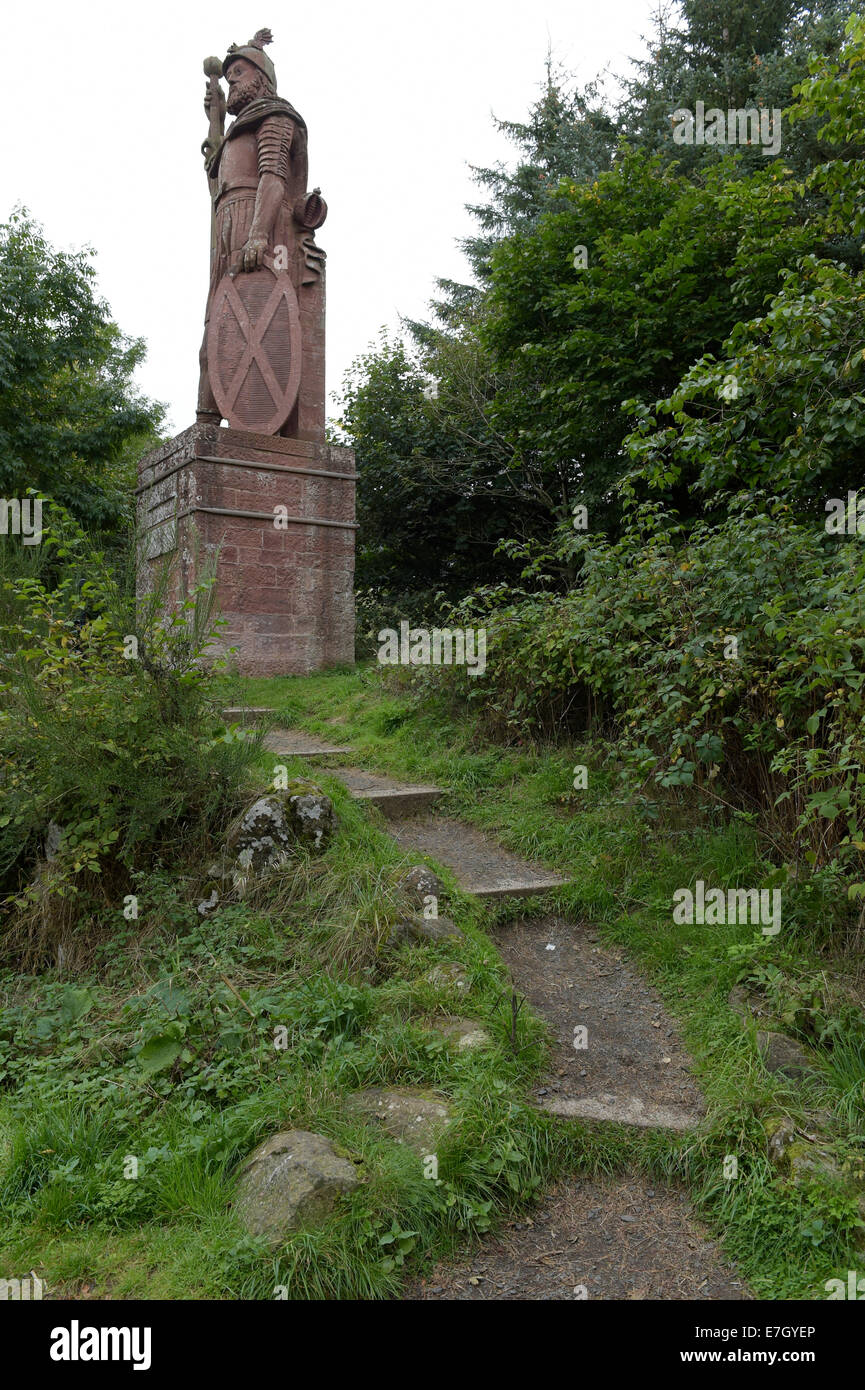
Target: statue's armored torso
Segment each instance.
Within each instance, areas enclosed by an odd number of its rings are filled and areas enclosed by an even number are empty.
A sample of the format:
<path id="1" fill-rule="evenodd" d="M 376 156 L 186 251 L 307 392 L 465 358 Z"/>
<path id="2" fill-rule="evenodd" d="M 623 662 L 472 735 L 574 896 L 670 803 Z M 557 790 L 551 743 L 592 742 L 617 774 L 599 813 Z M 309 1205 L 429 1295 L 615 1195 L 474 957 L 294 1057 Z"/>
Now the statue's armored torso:
<path id="1" fill-rule="evenodd" d="M 247 130 L 231 141 L 227 142 L 219 165 L 217 185 L 217 205 L 223 194 L 241 189 L 256 191 L 259 179 L 258 160 L 258 138 L 255 130 Z"/>
<path id="2" fill-rule="evenodd" d="M 273 257 L 276 247 L 283 246 L 287 267 L 296 285 L 299 277 L 297 245 L 304 230 L 292 219 L 295 200 L 306 192 L 307 167 L 305 129 L 301 120 L 290 114 L 287 103 L 280 103 L 281 109 L 265 111 L 256 121 L 245 115 L 229 129 L 212 167 L 215 178 L 216 254 L 212 274 L 211 290 L 215 289 L 224 274 L 236 268 L 236 257 L 246 243 L 252 222 L 256 194 L 262 175 L 271 174 L 280 179 L 283 189 L 282 200 L 268 237 L 267 255 Z M 276 102 L 260 103 L 272 109 Z"/>

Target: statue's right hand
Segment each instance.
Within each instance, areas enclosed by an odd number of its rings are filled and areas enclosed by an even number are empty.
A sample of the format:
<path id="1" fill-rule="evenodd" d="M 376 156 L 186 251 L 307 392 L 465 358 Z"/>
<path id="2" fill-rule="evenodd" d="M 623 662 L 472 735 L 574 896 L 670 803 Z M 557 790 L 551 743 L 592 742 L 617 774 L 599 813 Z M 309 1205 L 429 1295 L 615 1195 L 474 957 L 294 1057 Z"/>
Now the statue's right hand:
<path id="1" fill-rule="evenodd" d="M 204 104 L 204 109 L 205 115 L 209 121 L 212 102 L 212 96 L 210 83 L 208 82 L 205 93 Z M 224 119 L 226 108 L 226 100 L 221 87 L 218 88 L 219 98 L 219 114 Z"/>

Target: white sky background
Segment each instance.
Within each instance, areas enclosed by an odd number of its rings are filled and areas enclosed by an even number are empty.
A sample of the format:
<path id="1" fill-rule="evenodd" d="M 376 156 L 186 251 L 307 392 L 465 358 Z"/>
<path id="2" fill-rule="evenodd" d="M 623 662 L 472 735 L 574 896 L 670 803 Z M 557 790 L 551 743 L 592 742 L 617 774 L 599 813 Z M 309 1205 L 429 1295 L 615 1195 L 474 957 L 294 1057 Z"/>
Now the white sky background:
<path id="1" fill-rule="evenodd" d="M 0 220 L 20 201 L 42 222 L 49 241 L 63 248 L 94 246 L 100 288 L 123 332 L 147 340 L 149 356 L 137 375 L 143 391 L 169 405 L 168 429 L 178 432 L 193 422 L 209 263 L 209 201 L 200 150 L 205 135 L 203 59 L 269 25 L 276 39 L 267 50 L 276 67 L 279 93 L 296 105 L 309 127 L 310 187 L 320 186 L 330 208 L 316 240 L 327 252 L 327 391 L 338 391 L 345 369 L 399 314 L 423 318 L 437 276 L 466 280 L 467 266 L 454 241 L 475 228 L 463 204 L 480 200 L 467 166 L 513 159 L 513 148 L 493 129 L 491 116 L 524 120 L 542 79 L 547 47 L 584 84 L 605 69 L 624 73 L 650 27 L 651 0 L 498 0 L 311 0 L 291 6 L 260 0 L 251 5 L 223 0 L 150 0 L 143 4 L 42 2 L 7 6 L 3 18 L 5 111 L 0 136 Z"/>

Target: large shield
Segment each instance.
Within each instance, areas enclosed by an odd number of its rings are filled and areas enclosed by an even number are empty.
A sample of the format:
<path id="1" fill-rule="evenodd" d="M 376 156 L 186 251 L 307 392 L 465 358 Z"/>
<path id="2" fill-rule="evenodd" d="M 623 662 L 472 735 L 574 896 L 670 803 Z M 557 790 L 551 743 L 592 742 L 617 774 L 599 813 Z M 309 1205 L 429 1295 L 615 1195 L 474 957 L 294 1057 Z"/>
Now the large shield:
<path id="1" fill-rule="evenodd" d="M 224 276 L 218 285 L 211 306 L 207 339 L 207 355 L 210 384 L 219 410 L 232 428 L 266 434 L 276 434 L 286 421 L 296 401 L 301 377 L 301 332 L 297 297 L 288 275 L 265 266 L 253 271 Z"/>

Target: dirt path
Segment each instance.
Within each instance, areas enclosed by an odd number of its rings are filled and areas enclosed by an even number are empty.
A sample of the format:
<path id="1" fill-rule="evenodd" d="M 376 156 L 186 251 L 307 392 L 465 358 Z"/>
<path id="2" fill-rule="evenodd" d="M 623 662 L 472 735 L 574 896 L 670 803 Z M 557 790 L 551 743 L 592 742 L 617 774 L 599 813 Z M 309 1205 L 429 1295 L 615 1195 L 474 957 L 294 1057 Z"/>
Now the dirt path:
<path id="1" fill-rule="evenodd" d="M 603 948 L 592 930 L 554 916 L 523 920 L 499 929 L 494 936 L 498 950 L 510 969 L 515 988 L 550 1025 L 553 1039 L 551 1072 L 534 1094 L 540 1106 L 562 1116 L 686 1130 L 696 1126 L 703 1112 L 702 1101 L 675 1026 L 656 992 L 626 963 L 622 953 Z"/>
<path id="2" fill-rule="evenodd" d="M 439 1264 L 427 1278 L 413 1282 L 402 1296 L 409 1301 L 466 1300 L 536 1301 L 553 1300 L 741 1300 L 751 1297 L 745 1285 L 735 1275 L 692 1214 L 687 1197 L 675 1190 L 654 1188 L 640 1176 L 601 1182 L 578 1179 L 561 1182 L 549 1190 L 528 1219 L 513 1222 L 457 1263 Z"/>
<path id="3" fill-rule="evenodd" d="M 697 1220 L 687 1194 L 634 1174 L 604 1182 L 574 1177 L 559 1182 L 549 1190 L 530 1216 L 511 1223 L 456 1263 L 440 1264 L 428 1278 L 413 1282 L 404 1295 L 410 1300 L 702 1300 L 745 1299 L 751 1296 Z M 522 920 L 500 927 L 493 936 L 517 990 L 551 1026 L 551 1072 L 535 1090 L 535 1103 L 563 1117 L 687 1130 L 699 1122 L 704 1107 L 676 1028 L 655 991 L 627 964 L 623 953 L 600 946 L 597 933 L 556 916 Z M 586 1028 L 585 1047 L 574 1048 L 575 1028 Z"/>

